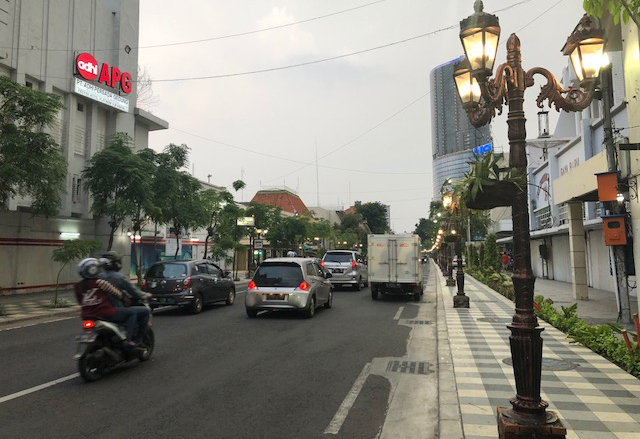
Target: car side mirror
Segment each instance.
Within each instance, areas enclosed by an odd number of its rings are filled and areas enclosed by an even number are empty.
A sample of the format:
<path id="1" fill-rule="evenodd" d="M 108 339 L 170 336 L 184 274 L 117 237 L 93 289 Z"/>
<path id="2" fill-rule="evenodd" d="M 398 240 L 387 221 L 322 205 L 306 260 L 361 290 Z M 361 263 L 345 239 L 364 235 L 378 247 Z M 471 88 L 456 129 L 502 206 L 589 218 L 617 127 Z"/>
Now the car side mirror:
<path id="1" fill-rule="evenodd" d="M 327 279 L 332 278 L 332 273 L 328 272 L 325 273 L 325 278 Z"/>

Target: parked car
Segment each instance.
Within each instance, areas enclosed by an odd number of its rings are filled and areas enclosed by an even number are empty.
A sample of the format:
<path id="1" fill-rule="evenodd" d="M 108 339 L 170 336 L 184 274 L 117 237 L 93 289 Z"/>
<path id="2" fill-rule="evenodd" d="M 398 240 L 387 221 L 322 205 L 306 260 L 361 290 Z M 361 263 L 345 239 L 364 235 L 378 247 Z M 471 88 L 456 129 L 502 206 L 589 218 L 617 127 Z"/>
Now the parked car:
<path id="1" fill-rule="evenodd" d="M 332 250 L 325 253 L 322 262 L 322 267 L 327 271 L 332 274 L 331 283 L 334 285 L 348 285 L 353 287 L 356 291 L 360 290 L 362 286 L 367 287 L 369 282 L 368 277 L 367 263 L 363 257 L 357 251 L 343 250 Z"/>
<path id="2" fill-rule="evenodd" d="M 319 264 L 311 258 L 297 258 L 273 258 L 267 259 L 260 265 L 249 284 L 245 299 L 245 305 L 247 316 L 254 319 L 261 310 L 290 310 L 299 311 L 309 318 L 313 317 L 318 306 L 322 305 L 326 308 L 332 308 L 333 290 L 330 280 L 331 274 L 323 271 Z"/>
<path id="3" fill-rule="evenodd" d="M 232 305 L 235 300 L 235 285 L 231 278 L 218 266 L 207 260 L 195 260 L 189 261 L 178 260 L 174 261 L 165 261 L 154 263 L 147 271 L 142 284 L 143 290 L 154 294 L 150 306 L 155 307 L 168 305 L 185 307 L 193 314 L 200 313 L 206 304 L 223 301 L 228 305 Z"/>

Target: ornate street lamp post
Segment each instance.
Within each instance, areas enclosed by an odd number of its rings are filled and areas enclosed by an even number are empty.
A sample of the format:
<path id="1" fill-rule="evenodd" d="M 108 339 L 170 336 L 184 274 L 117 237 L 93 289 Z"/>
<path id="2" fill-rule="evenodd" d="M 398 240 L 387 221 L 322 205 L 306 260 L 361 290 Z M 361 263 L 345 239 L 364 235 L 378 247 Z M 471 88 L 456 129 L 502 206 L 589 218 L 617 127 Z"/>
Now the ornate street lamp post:
<path id="1" fill-rule="evenodd" d="M 527 71 L 522 69 L 520 41 L 514 33 L 507 40 L 507 62 L 498 66 L 495 78 L 491 79 L 500 31 L 498 17 L 483 12 L 483 1 L 477 0 L 474 5 L 475 13 L 460 22 L 460 36 L 466 56 L 454 66 L 454 77 L 463 107 L 473 125 L 479 127 L 489 123 L 497 111 L 501 112 L 504 103 L 508 106 L 508 135 L 510 147 L 509 165 L 512 175 L 526 175 L 526 121 L 523 109 L 524 90 L 534 84 L 534 75 L 539 74 L 548 79 L 536 100 L 541 108 L 545 99 L 558 110 L 581 111 L 590 104 L 600 68 L 604 45 L 603 32 L 595 28 L 590 18 L 585 15 L 574 30 L 563 49 L 564 54 L 569 55 L 580 83 L 580 89 L 563 89 L 553 75 L 544 68 L 535 67 Z M 511 200 L 513 219 L 514 273 L 512 278 L 514 283 L 516 308 L 512 322 L 508 327 L 511 331 L 510 341 L 517 394 L 510 400 L 512 408 L 497 408 L 499 438 L 564 438 L 566 430 L 553 412 L 545 411 L 549 404 L 540 398 L 542 347 L 541 328 L 533 311 L 534 278 L 531 267 L 527 185 L 514 185 Z"/>

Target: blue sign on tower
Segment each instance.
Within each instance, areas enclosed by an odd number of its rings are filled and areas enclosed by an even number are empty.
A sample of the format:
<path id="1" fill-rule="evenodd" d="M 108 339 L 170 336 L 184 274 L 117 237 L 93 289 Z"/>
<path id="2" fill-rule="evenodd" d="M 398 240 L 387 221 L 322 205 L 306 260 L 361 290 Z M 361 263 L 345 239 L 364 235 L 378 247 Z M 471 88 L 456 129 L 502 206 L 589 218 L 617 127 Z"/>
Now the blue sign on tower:
<path id="1" fill-rule="evenodd" d="M 487 144 L 479 146 L 473 148 L 473 152 L 476 154 L 483 154 L 487 153 L 492 152 L 492 143 L 487 143 Z"/>

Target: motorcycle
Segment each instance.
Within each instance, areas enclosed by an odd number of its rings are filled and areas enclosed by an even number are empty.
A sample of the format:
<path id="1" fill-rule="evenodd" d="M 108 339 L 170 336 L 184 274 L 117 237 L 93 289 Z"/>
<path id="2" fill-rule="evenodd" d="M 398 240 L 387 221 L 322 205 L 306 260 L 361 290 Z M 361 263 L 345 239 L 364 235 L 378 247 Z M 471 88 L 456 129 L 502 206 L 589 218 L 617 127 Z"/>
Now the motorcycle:
<path id="1" fill-rule="evenodd" d="M 126 350 L 123 344 L 126 339 L 126 331 L 124 327 L 116 323 L 95 319 L 83 319 L 83 334 L 77 337 L 78 347 L 77 352 L 74 357 L 78 362 L 78 370 L 83 379 L 89 383 L 97 380 L 110 371 L 121 365 L 137 359 L 142 362 L 149 360 L 153 353 L 155 341 L 150 318 L 149 323 L 142 335 L 140 345 L 134 349 Z M 142 304 L 150 309 L 148 303 Z"/>

